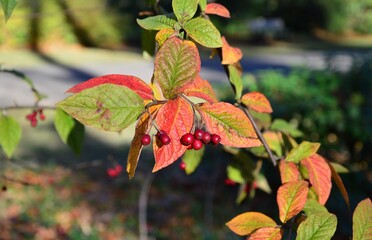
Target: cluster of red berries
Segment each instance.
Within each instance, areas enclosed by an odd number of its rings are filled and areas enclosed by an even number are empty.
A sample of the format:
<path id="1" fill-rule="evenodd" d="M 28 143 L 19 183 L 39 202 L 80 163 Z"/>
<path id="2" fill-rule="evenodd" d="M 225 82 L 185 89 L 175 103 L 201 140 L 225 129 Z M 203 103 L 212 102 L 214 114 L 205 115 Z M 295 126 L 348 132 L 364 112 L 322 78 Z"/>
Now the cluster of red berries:
<path id="1" fill-rule="evenodd" d="M 116 177 L 120 174 L 122 170 L 122 166 L 120 165 L 116 165 L 116 166 L 112 168 L 108 168 L 107 171 L 108 176 L 112 178 L 115 177 Z"/>
<path id="2" fill-rule="evenodd" d="M 162 145 L 167 145 L 171 142 L 171 138 L 169 136 L 165 131 L 161 130 L 155 135 L 158 140 L 159 140 Z M 149 145 L 151 141 L 151 136 L 148 134 L 144 134 L 141 139 L 141 144 L 145 146 Z"/>
<path id="3" fill-rule="evenodd" d="M 215 134 L 211 134 L 208 132 L 204 131 L 201 129 L 196 129 L 194 133 L 195 134 L 189 133 L 187 133 L 182 136 L 180 140 L 182 145 L 187 146 L 189 146 L 189 149 L 200 150 L 203 146 L 203 144 L 210 144 L 217 145 L 221 142 L 221 138 L 219 135 Z"/>
<path id="4" fill-rule="evenodd" d="M 32 127 L 36 127 L 37 126 L 37 122 L 38 122 L 37 116 L 39 116 L 39 118 L 41 121 L 45 120 L 46 117 L 45 116 L 43 113 L 43 109 L 39 109 L 37 110 L 33 110 L 33 112 L 27 115 L 26 114 L 26 118 L 29 122 L 30 121 Z"/>

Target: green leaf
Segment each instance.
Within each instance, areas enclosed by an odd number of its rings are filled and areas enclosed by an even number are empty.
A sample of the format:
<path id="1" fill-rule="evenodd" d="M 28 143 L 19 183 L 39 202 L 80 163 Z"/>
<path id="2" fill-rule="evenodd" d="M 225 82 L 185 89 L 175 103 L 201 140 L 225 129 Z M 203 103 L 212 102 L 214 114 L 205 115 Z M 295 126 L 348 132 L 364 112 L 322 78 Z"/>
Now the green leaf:
<path id="1" fill-rule="evenodd" d="M 228 64 L 229 76 L 229 80 L 233 87 L 235 94 L 235 98 L 236 100 L 240 99 L 242 95 L 243 87 L 241 73 L 241 66 L 236 64 L 232 65 L 231 63 L 229 66 Z"/>
<path id="2" fill-rule="evenodd" d="M 193 42 L 186 40 L 182 40 L 176 37 L 172 37 L 163 44 L 156 56 L 155 61 L 155 65 L 154 76 L 157 83 L 159 84 L 165 98 L 169 99 L 173 98 L 178 94 L 180 89 L 193 81 L 200 70 L 200 59 L 198 51 L 195 44 Z"/>
<path id="3" fill-rule="evenodd" d="M 363 240 L 372 239 L 372 203 L 370 199 L 366 197 L 366 199 L 360 202 L 357 206 L 354 212 L 353 217 L 353 240 Z"/>
<path id="4" fill-rule="evenodd" d="M 21 138 L 22 132 L 22 130 L 18 122 L 13 118 L 9 116 L 4 116 L 0 117 L 0 144 L 4 151 L 6 155 L 6 156 L 10 158 L 19 142 Z"/>
<path id="5" fill-rule="evenodd" d="M 173 10 L 177 18 L 180 23 L 185 22 L 189 20 L 195 15 L 198 5 L 199 0 L 173 0 L 172 3 Z"/>
<path id="6" fill-rule="evenodd" d="M 269 194 L 273 193 L 272 192 L 272 191 L 268 182 L 264 174 L 259 173 L 255 178 L 255 181 L 257 185 L 257 188 L 260 189 L 265 192 Z"/>
<path id="7" fill-rule="evenodd" d="M 205 151 L 205 147 L 203 147 L 203 148 L 197 151 L 192 149 L 186 151 L 182 158 L 182 160 L 186 165 L 185 171 L 188 175 L 193 173 L 199 165 L 201 161 Z"/>
<path id="8" fill-rule="evenodd" d="M 338 163 L 332 162 L 330 162 L 330 163 L 334 169 L 336 173 L 349 173 L 349 170 L 345 167 L 342 165 Z"/>
<path id="9" fill-rule="evenodd" d="M 228 165 L 226 170 L 228 178 L 237 183 L 238 183 L 242 184 L 246 182 L 243 176 L 242 175 L 241 169 L 234 165 Z"/>
<path id="10" fill-rule="evenodd" d="M 336 216 L 330 213 L 318 213 L 310 215 L 304 222 L 302 222 L 299 226 L 297 230 L 297 235 L 296 240 L 320 240 L 331 239 L 336 230 L 337 220 Z"/>
<path id="11" fill-rule="evenodd" d="M 84 134 L 85 130 L 84 125 L 74 119 L 69 115 L 59 108 L 57 108 L 54 118 L 54 121 L 55 127 L 59 135 L 63 142 L 69 146 L 76 154 L 80 154 L 83 141 L 84 137 Z"/>
<path id="12" fill-rule="evenodd" d="M 207 4 L 207 0 L 199 0 L 199 4 L 201 11 L 205 11 Z"/>
<path id="13" fill-rule="evenodd" d="M 1 6 L 2 6 L 5 18 L 5 21 L 7 21 L 10 17 L 13 11 L 17 4 L 17 0 L 0 0 Z"/>
<path id="14" fill-rule="evenodd" d="M 328 212 L 326 208 L 317 201 L 313 199 L 308 199 L 304 206 L 303 210 L 307 216 L 309 216 L 313 214 L 320 213 L 326 213 Z"/>
<path id="15" fill-rule="evenodd" d="M 298 137 L 302 137 L 303 135 L 303 133 L 291 124 L 286 121 L 282 119 L 275 119 L 273 123 L 270 128 L 272 130 L 280 131 L 289 135 L 295 138 Z"/>
<path id="16" fill-rule="evenodd" d="M 299 163 L 300 161 L 304 159 L 312 156 L 316 153 L 320 146 L 320 143 L 311 142 L 303 141 L 301 144 L 291 150 L 286 157 L 285 161 L 290 162 Z"/>
<path id="17" fill-rule="evenodd" d="M 239 215 L 233 218 L 233 219 L 226 223 L 226 224 L 230 229 L 230 230 L 239 235 L 244 236 L 250 234 L 257 229 L 265 227 L 274 227 L 277 225 L 274 220 L 273 220 L 269 217 L 259 212 L 247 212 Z"/>
<path id="18" fill-rule="evenodd" d="M 120 131 L 124 129 L 134 122 L 135 122 L 137 118 L 144 110 L 144 102 L 142 98 L 132 90 L 127 87 L 111 84 L 103 84 L 92 88 L 86 89 L 67 98 L 58 104 L 59 107 L 67 113 L 82 123 L 100 130 L 111 131 Z"/>
<path id="19" fill-rule="evenodd" d="M 147 30 L 159 30 L 169 28 L 173 28 L 176 23 L 176 21 L 163 15 L 156 15 L 158 16 L 154 16 L 148 17 L 144 19 L 137 19 L 137 23 L 143 28 Z"/>
<path id="20" fill-rule="evenodd" d="M 197 42 L 202 45 L 209 48 L 218 48 L 222 47 L 222 41 L 220 33 L 217 28 L 213 25 L 213 23 L 206 19 L 200 17 L 189 20 L 183 27 L 187 34 Z"/>

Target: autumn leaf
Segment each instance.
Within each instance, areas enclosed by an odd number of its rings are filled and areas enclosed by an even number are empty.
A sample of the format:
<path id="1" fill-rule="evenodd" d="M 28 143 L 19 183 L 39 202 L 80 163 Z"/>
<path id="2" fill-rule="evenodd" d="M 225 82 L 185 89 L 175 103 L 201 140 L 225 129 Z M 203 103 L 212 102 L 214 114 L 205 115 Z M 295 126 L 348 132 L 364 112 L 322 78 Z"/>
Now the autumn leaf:
<path id="1" fill-rule="evenodd" d="M 153 173 L 171 164 L 175 161 L 185 152 L 188 147 L 181 144 L 180 141 L 181 137 L 186 133 L 190 132 L 194 121 L 192 108 L 188 102 L 182 98 L 178 97 L 178 98 L 170 100 L 160 108 L 156 117 L 156 123 L 159 128 L 167 133 L 171 139 L 170 145 L 163 145 L 165 146 L 158 145 L 157 141 L 154 141 L 153 146 L 154 153 L 155 159 L 155 165 L 153 169 Z"/>
<path id="2" fill-rule="evenodd" d="M 286 161 L 282 159 L 279 163 L 279 168 L 281 179 L 282 184 L 289 182 L 296 181 L 300 180 L 300 172 L 297 165 L 295 163 L 287 162 Z"/>
<path id="3" fill-rule="evenodd" d="M 324 158 L 317 154 L 316 154 L 308 158 L 302 159 L 301 163 L 308 171 L 309 176 L 309 180 L 312 185 L 318 196 L 318 200 L 320 204 L 324 205 L 329 197 L 332 185 L 331 178 L 331 170 L 328 163 Z"/>
<path id="4" fill-rule="evenodd" d="M 299 213 L 303 208 L 305 204 L 307 199 L 308 187 L 308 182 L 300 180 L 298 181 L 288 182 L 279 187 L 277 194 L 277 201 L 279 208 L 279 215 L 281 222 L 286 223 L 290 219 Z"/>
<path id="5" fill-rule="evenodd" d="M 256 92 L 251 92 L 244 95 L 243 95 L 241 100 L 244 105 L 253 110 L 262 113 L 272 113 L 272 108 L 269 101 L 262 93 Z"/>
<path id="6" fill-rule="evenodd" d="M 165 41 L 175 32 L 174 29 L 163 29 L 161 30 L 156 34 L 155 38 L 159 45 L 160 46 L 162 46 Z"/>
<path id="7" fill-rule="evenodd" d="M 182 88 L 180 91 L 181 92 L 187 96 L 197 97 L 202 99 L 210 103 L 213 103 L 218 102 L 214 91 L 212 87 L 207 80 L 202 79 L 199 75 L 192 82 Z"/>
<path id="8" fill-rule="evenodd" d="M 217 3 L 208 3 L 205 9 L 205 13 L 208 14 L 212 14 L 227 18 L 230 18 L 230 13 L 228 9 L 222 5 Z"/>
<path id="9" fill-rule="evenodd" d="M 371 200 L 372 199 L 366 198 L 358 204 L 353 214 L 353 240 L 363 240 L 372 239 L 372 204 Z"/>
<path id="10" fill-rule="evenodd" d="M 176 96 L 181 88 L 193 81 L 196 77 L 200 70 L 200 59 L 198 51 L 194 43 L 190 41 L 184 40 L 184 41 L 176 37 L 172 37 L 165 41 L 156 56 L 155 61 L 154 77 L 156 82 L 159 84 L 165 98 L 170 99 Z"/>
<path id="11" fill-rule="evenodd" d="M 312 214 L 328 212 L 328 210 L 322 205 L 317 201 L 313 199 L 308 199 L 302 211 L 308 216 L 312 215 Z"/>
<path id="12" fill-rule="evenodd" d="M 272 151 L 274 151 L 277 156 L 282 156 L 283 154 L 282 146 L 283 144 L 283 140 L 282 135 L 280 132 L 266 131 L 263 134 L 263 136 L 267 143 L 269 147 Z"/>
<path id="13" fill-rule="evenodd" d="M 320 240 L 331 239 L 333 235 L 336 230 L 337 224 L 337 219 L 335 215 L 327 212 L 322 213 L 318 213 L 310 215 L 307 219 L 300 224 L 297 230 L 297 235 L 296 240 Z"/>
<path id="14" fill-rule="evenodd" d="M 233 218 L 233 219 L 226 223 L 226 224 L 230 229 L 230 230 L 239 235 L 243 236 L 251 234 L 251 233 L 257 229 L 262 228 L 270 227 L 274 227 L 277 225 L 276 222 L 269 217 L 259 212 L 247 212 L 239 215 Z"/>
<path id="15" fill-rule="evenodd" d="M 156 116 L 156 111 L 163 105 L 157 104 L 159 105 L 155 105 L 148 108 L 148 112 L 145 112 L 139 119 L 136 124 L 135 132 L 129 151 L 127 159 L 127 165 L 126 170 L 130 179 L 133 178 L 138 162 L 139 157 L 141 153 L 143 146 L 141 142 L 143 135 L 147 133 L 151 123 L 149 113 L 154 117 Z"/>
<path id="16" fill-rule="evenodd" d="M 82 83 L 78 84 L 71 88 L 66 91 L 66 93 L 78 93 L 83 90 L 91 88 L 100 85 L 109 83 L 119 85 L 125 86 L 137 93 L 140 97 L 146 100 L 150 100 L 153 99 L 153 95 L 152 90 L 143 80 L 137 77 L 128 75 L 112 74 L 108 74 L 110 75 L 106 75 L 90 79 Z"/>
<path id="17" fill-rule="evenodd" d="M 231 47 L 226 40 L 226 39 L 223 35 L 222 37 L 222 64 L 225 65 L 233 64 L 239 61 L 243 56 L 242 51 L 238 48 Z"/>
<path id="18" fill-rule="evenodd" d="M 327 161 L 327 162 L 329 165 L 331 171 L 331 175 L 333 180 L 336 184 L 340 191 L 349 209 L 350 209 L 350 202 L 348 194 L 346 189 L 340 176 L 334 167 L 334 166 L 338 166 Z M 339 166 L 341 166 L 340 164 Z"/>
<path id="19" fill-rule="evenodd" d="M 260 228 L 255 231 L 250 235 L 248 236 L 247 240 L 281 240 L 283 235 L 283 231 L 281 228 L 273 227 L 263 227 L 265 228 Z"/>
<path id="20" fill-rule="evenodd" d="M 251 123 L 245 114 L 238 108 L 229 103 L 221 102 L 212 104 L 206 103 L 202 104 L 198 109 L 205 123 L 206 129 L 211 133 L 220 135 L 221 139 L 221 144 L 228 146 L 235 147 L 252 147 L 261 145 L 261 143 L 257 136 Z"/>
<path id="21" fill-rule="evenodd" d="M 298 146 L 293 148 L 288 154 L 285 159 L 287 162 L 291 162 L 298 163 L 305 158 L 313 156 L 318 150 L 320 146 L 320 143 L 303 141 Z"/>

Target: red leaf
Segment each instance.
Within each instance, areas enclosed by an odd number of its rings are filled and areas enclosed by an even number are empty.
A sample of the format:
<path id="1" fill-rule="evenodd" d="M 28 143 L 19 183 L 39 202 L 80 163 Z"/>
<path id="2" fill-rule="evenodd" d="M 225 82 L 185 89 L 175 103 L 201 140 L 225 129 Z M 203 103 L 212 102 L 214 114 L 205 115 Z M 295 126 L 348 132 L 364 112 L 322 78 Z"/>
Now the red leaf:
<path id="1" fill-rule="evenodd" d="M 232 231 L 237 234 L 242 236 L 250 234 L 255 230 L 260 228 L 269 227 L 275 227 L 276 225 L 275 221 L 273 220 L 269 217 L 259 212 L 247 212 L 239 215 L 233 218 L 233 219 L 226 223 L 226 224 L 230 229 Z"/>
<path id="2" fill-rule="evenodd" d="M 263 113 L 272 113 L 272 108 L 269 101 L 268 100 L 262 93 L 256 92 L 251 92 L 244 95 L 243 95 L 241 100 L 243 104 L 255 111 Z"/>
<path id="3" fill-rule="evenodd" d="M 181 144 L 180 141 L 181 137 L 186 133 L 190 132 L 194 121 L 193 115 L 194 117 L 193 111 L 189 103 L 185 100 L 181 98 L 176 98 L 169 101 L 160 108 L 156 117 L 156 122 L 159 128 L 167 133 L 171 139 L 170 145 L 158 146 L 157 141 L 154 141 L 153 145 L 155 160 L 155 165 L 153 169 L 153 172 L 157 171 L 171 164 L 175 161 L 185 152 L 188 147 Z"/>
<path id="4" fill-rule="evenodd" d="M 217 134 L 221 137 L 221 144 L 228 146 L 235 147 L 249 147 L 260 146 L 261 144 L 260 140 L 258 139 L 254 129 L 251 123 L 247 117 L 240 109 L 236 107 L 231 104 L 223 102 L 220 102 L 211 104 L 207 103 L 200 106 L 199 111 L 205 123 L 207 129 L 210 133 Z"/>
<path id="5" fill-rule="evenodd" d="M 98 77 L 93 78 L 82 83 L 78 84 L 71 88 L 66 91 L 68 93 L 77 93 L 85 89 L 91 88 L 99 85 L 108 83 L 125 86 L 136 92 L 139 96 L 145 100 L 149 100 L 153 99 L 153 93 L 150 87 L 141 79 L 134 76 L 127 75 L 113 74 L 109 74 L 111 75 L 106 75 Z"/>
<path id="6" fill-rule="evenodd" d="M 264 227 L 266 228 L 261 228 L 257 230 L 248 237 L 247 240 L 280 240 L 282 239 L 283 231 L 281 228 L 271 227 Z"/>
<path id="7" fill-rule="evenodd" d="M 331 170 L 332 178 L 336 184 L 340 191 L 349 209 L 350 209 L 350 203 L 348 194 L 346 189 L 340 176 L 334 168 L 332 164 L 327 161 Z"/>
<path id="8" fill-rule="evenodd" d="M 279 215 L 281 222 L 286 223 L 290 219 L 299 213 L 303 208 L 305 204 L 307 199 L 308 189 L 308 182 L 300 180 L 301 181 L 295 181 L 286 183 L 279 187 L 277 194 L 277 201 L 279 208 Z"/>
<path id="9" fill-rule="evenodd" d="M 208 3 L 205 9 L 205 13 L 208 14 L 214 14 L 222 17 L 229 18 L 230 18 L 230 13 L 228 9 L 222 5 L 217 3 Z"/>
<path id="10" fill-rule="evenodd" d="M 297 165 L 294 163 L 290 162 L 286 162 L 286 161 L 282 159 L 279 163 L 279 167 L 281 179 L 282 184 L 286 183 L 287 182 L 297 181 L 300 180 L 300 172 Z"/>
<path id="11" fill-rule="evenodd" d="M 324 205 L 328 199 L 331 189 L 332 185 L 331 178 L 331 170 L 326 160 L 321 156 L 315 153 L 313 156 L 303 159 L 301 162 L 302 165 L 305 166 L 308 171 L 309 177 L 310 182 L 314 188 L 314 189 L 318 196 L 318 200 L 320 204 Z"/>
<path id="12" fill-rule="evenodd" d="M 207 80 L 202 79 L 202 78 L 198 75 L 195 80 L 190 83 L 180 90 L 181 93 L 182 91 L 185 95 L 190 96 L 197 97 L 205 100 L 210 103 L 214 103 L 218 101 L 215 95 L 215 93 L 212 87 Z"/>
<path id="13" fill-rule="evenodd" d="M 222 37 L 222 64 L 226 65 L 233 64 L 239 61 L 243 56 L 242 51 L 238 48 L 231 47 L 226 40 L 225 37 Z"/>

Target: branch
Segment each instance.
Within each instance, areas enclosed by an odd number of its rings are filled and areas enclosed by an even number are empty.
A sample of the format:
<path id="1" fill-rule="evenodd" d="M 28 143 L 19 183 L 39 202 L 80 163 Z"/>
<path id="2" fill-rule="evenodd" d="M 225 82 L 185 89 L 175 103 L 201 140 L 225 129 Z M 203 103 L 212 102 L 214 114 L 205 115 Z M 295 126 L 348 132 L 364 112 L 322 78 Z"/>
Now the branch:
<path id="1" fill-rule="evenodd" d="M 56 110 L 56 107 L 54 106 L 45 106 L 36 104 L 34 105 L 18 105 L 12 106 L 0 107 L 0 111 L 16 110 L 29 109 L 41 109 Z"/>

